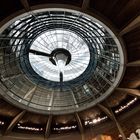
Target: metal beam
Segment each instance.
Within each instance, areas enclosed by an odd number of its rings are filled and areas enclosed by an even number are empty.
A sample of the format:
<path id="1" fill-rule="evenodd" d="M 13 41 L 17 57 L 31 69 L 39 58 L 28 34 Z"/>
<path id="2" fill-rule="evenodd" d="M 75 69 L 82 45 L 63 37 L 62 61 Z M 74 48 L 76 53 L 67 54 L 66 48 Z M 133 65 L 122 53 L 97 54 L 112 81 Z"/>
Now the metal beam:
<path id="1" fill-rule="evenodd" d="M 11 79 L 17 78 L 22 75 L 25 75 L 21 73 L 20 73 L 16 75 L 15 74 L 13 75 L 7 76 L 5 77 L 1 76 L 3 82 L 4 81 Z"/>
<path id="2" fill-rule="evenodd" d="M 34 93 L 37 87 L 37 85 L 35 86 L 31 89 L 24 95 L 23 99 L 26 99 L 29 95 L 33 94 L 33 91 Z M 21 102 L 23 100 L 21 99 L 18 101 Z"/>
<path id="3" fill-rule="evenodd" d="M 23 99 L 25 99 L 36 90 L 37 86 L 38 85 L 35 86 L 30 90 L 27 92 Z"/>
<path id="4" fill-rule="evenodd" d="M 102 111 L 106 113 L 109 118 L 114 121 L 121 135 L 123 140 L 127 140 L 127 139 L 121 127 L 121 126 L 117 120 L 114 114 L 111 109 L 109 109 L 106 107 L 100 104 L 98 104 L 98 106 Z"/>
<path id="5" fill-rule="evenodd" d="M 1 37 L 0 35 L 0 40 L 7 40 L 16 39 L 27 40 L 31 41 L 29 40 L 33 40 L 33 38 L 28 38 L 16 37 L 3 37 L 5 36 Z"/>
<path id="6" fill-rule="evenodd" d="M 47 122 L 45 132 L 45 138 L 48 138 L 50 135 L 51 129 L 50 131 L 51 127 L 52 119 L 52 115 L 50 115 Z"/>
<path id="7" fill-rule="evenodd" d="M 126 88 L 116 88 L 116 90 L 124 92 L 126 92 L 126 93 L 136 97 L 139 97 L 140 99 L 140 90 L 136 89 Z"/>
<path id="8" fill-rule="evenodd" d="M 138 61 L 134 61 L 127 64 L 126 66 L 131 67 L 135 67 L 140 66 L 140 60 L 136 60 Z"/>
<path id="9" fill-rule="evenodd" d="M 82 6 L 82 10 L 84 10 L 88 9 L 90 0 L 83 0 Z"/>
<path id="10" fill-rule="evenodd" d="M 79 106 L 76 99 L 74 94 L 72 90 L 71 92 L 75 106 L 77 107 L 75 108 L 79 108 Z"/>
<path id="11" fill-rule="evenodd" d="M 5 132 L 5 134 L 7 134 L 11 132 L 14 127 L 21 119 L 26 112 L 26 110 L 23 110 L 23 111 L 16 115 L 7 128 Z"/>
<path id="12" fill-rule="evenodd" d="M 49 109 L 50 111 L 53 105 L 54 97 L 54 91 L 52 91 L 51 96 L 49 103 L 48 111 Z"/>
<path id="13" fill-rule="evenodd" d="M 20 0 L 21 3 L 26 11 L 29 11 L 30 10 L 30 6 L 29 5 L 28 0 Z"/>
<path id="14" fill-rule="evenodd" d="M 85 140 L 84 131 L 84 129 L 80 118 L 78 114 L 79 113 L 75 113 L 75 117 L 78 123 L 78 125 L 81 135 L 82 140 Z"/>
<path id="15" fill-rule="evenodd" d="M 125 27 L 121 30 L 120 35 L 123 35 L 138 27 L 140 26 L 140 16 L 137 16 L 136 18 Z"/>

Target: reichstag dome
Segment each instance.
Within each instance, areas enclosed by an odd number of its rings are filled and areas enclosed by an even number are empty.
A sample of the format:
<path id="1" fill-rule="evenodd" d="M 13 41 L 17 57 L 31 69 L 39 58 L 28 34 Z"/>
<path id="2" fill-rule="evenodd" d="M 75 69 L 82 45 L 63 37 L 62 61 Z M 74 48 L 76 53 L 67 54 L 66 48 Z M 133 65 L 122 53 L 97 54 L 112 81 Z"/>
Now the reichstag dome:
<path id="1" fill-rule="evenodd" d="M 2 0 L 0 6 L 0 140 L 79 140 L 139 140 L 140 138 L 140 83 L 140 0 L 134 0 L 77 0 L 13 0 L 15 1 Z"/>

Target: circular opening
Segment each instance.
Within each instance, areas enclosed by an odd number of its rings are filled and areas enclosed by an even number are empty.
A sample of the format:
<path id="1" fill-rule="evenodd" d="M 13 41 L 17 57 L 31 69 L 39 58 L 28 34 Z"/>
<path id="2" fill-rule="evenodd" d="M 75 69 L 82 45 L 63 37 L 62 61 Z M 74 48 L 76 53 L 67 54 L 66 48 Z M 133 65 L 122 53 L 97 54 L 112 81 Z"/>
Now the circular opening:
<path id="1" fill-rule="evenodd" d="M 69 59 L 71 59 L 69 63 L 63 67 L 63 81 L 68 81 L 74 79 L 82 74 L 86 69 L 89 63 L 90 59 L 90 54 L 89 49 L 87 45 L 83 39 L 76 34 L 67 30 L 61 29 L 57 29 L 49 31 L 48 31 L 42 34 L 35 39 L 30 48 L 31 51 L 29 51 L 29 60 L 34 71 L 42 77 L 48 80 L 59 82 L 60 81 L 59 72 L 59 67 L 50 61 L 50 58 L 54 57 L 51 54 L 57 49 L 64 49 L 68 51 L 70 53 L 66 55 L 71 55 Z M 34 54 L 33 52 L 34 49 Z"/>

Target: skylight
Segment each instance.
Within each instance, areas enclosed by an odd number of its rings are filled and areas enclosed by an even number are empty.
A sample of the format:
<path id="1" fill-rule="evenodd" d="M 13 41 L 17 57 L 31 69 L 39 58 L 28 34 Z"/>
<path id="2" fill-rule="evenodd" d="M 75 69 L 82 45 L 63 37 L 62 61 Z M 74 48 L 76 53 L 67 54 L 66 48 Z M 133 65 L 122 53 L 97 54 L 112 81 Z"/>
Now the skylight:
<path id="1" fill-rule="evenodd" d="M 32 44 L 30 48 L 31 50 L 35 50 L 37 51 L 46 53 L 51 54 L 52 51 L 58 48 L 62 48 L 68 50 L 71 55 L 71 60 L 69 64 L 63 67 L 64 74 L 63 77 L 63 81 L 68 81 L 73 79 L 79 76 L 84 72 L 87 67 L 89 63 L 90 58 L 90 54 L 89 49 L 87 45 L 82 38 L 81 38 L 76 34 L 67 30 L 57 29 L 56 30 L 52 30 L 44 33 L 37 37 Z M 58 66 L 53 64 L 49 59 L 49 57 L 44 56 L 40 55 L 32 54 L 34 53 L 29 53 L 29 58 L 31 65 L 35 72 L 41 76 L 42 77 L 49 80 L 59 82 L 59 70 Z"/>

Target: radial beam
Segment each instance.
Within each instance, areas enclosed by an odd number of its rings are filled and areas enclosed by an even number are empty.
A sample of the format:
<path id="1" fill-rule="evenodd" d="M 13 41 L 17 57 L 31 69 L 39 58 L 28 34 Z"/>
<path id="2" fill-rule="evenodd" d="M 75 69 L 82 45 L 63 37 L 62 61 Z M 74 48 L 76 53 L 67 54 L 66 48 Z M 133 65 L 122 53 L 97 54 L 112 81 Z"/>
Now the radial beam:
<path id="1" fill-rule="evenodd" d="M 79 106 L 76 99 L 74 94 L 72 90 L 71 92 L 75 106 L 76 106 L 77 109 Z"/>
<path id="2" fill-rule="evenodd" d="M 23 99 L 26 99 L 29 95 L 33 94 L 33 91 L 34 93 L 37 87 L 37 85 L 35 86 L 28 91 L 24 96 Z M 21 102 L 23 100 L 21 99 L 18 101 Z"/>
<path id="3" fill-rule="evenodd" d="M 83 0 L 82 6 L 82 10 L 86 10 L 89 6 L 89 4 L 90 0 Z"/>
<path id="4" fill-rule="evenodd" d="M 45 138 L 48 138 L 50 136 L 51 128 L 52 119 L 52 115 L 50 115 L 47 122 L 45 132 Z"/>
<path id="5" fill-rule="evenodd" d="M 78 123 L 78 125 L 81 135 L 82 140 L 85 140 L 84 131 L 84 129 L 80 118 L 78 114 L 79 113 L 75 113 L 75 117 Z"/>
<path id="6" fill-rule="evenodd" d="M 140 99 L 140 90 L 136 89 L 126 88 L 116 88 L 116 90 L 124 92 L 126 92 L 126 93 L 136 97 L 139 97 Z"/>
<path id="7" fill-rule="evenodd" d="M 134 61 L 127 64 L 128 67 L 135 67 L 140 66 L 140 60 L 136 60 L 138 61 Z"/>
<path id="8" fill-rule="evenodd" d="M 20 73 L 18 74 L 14 75 L 16 74 L 8 76 L 5 77 L 1 76 L 3 82 L 4 81 L 11 79 L 17 78 L 22 75 L 24 74 Z"/>
<path id="9" fill-rule="evenodd" d="M 26 11 L 29 11 L 30 10 L 30 6 L 29 5 L 28 0 L 20 0 L 21 3 Z"/>
<path id="10" fill-rule="evenodd" d="M 15 125 L 19 122 L 26 112 L 26 110 L 23 110 L 23 111 L 16 115 L 7 128 L 5 132 L 5 134 L 7 134 L 11 132 Z"/>
<path id="11" fill-rule="evenodd" d="M 121 127 L 121 126 L 117 120 L 113 112 L 111 112 L 113 111 L 104 106 L 100 104 L 98 104 L 98 106 L 102 111 L 106 113 L 109 118 L 114 121 L 121 135 L 123 140 L 126 140 L 127 139 Z"/>
<path id="12" fill-rule="evenodd" d="M 126 26 L 121 30 L 120 35 L 123 35 L 138 27 L 140 26 L 140 16 L 138 16 Z"/>
<path id="13" fill-rule="evenodd" d="M 48 111 L 49 109 L 50 111 L 53 106 L 54 96 L 54 91 L 52 91 L 51 96 L 49 103 Z"/>

